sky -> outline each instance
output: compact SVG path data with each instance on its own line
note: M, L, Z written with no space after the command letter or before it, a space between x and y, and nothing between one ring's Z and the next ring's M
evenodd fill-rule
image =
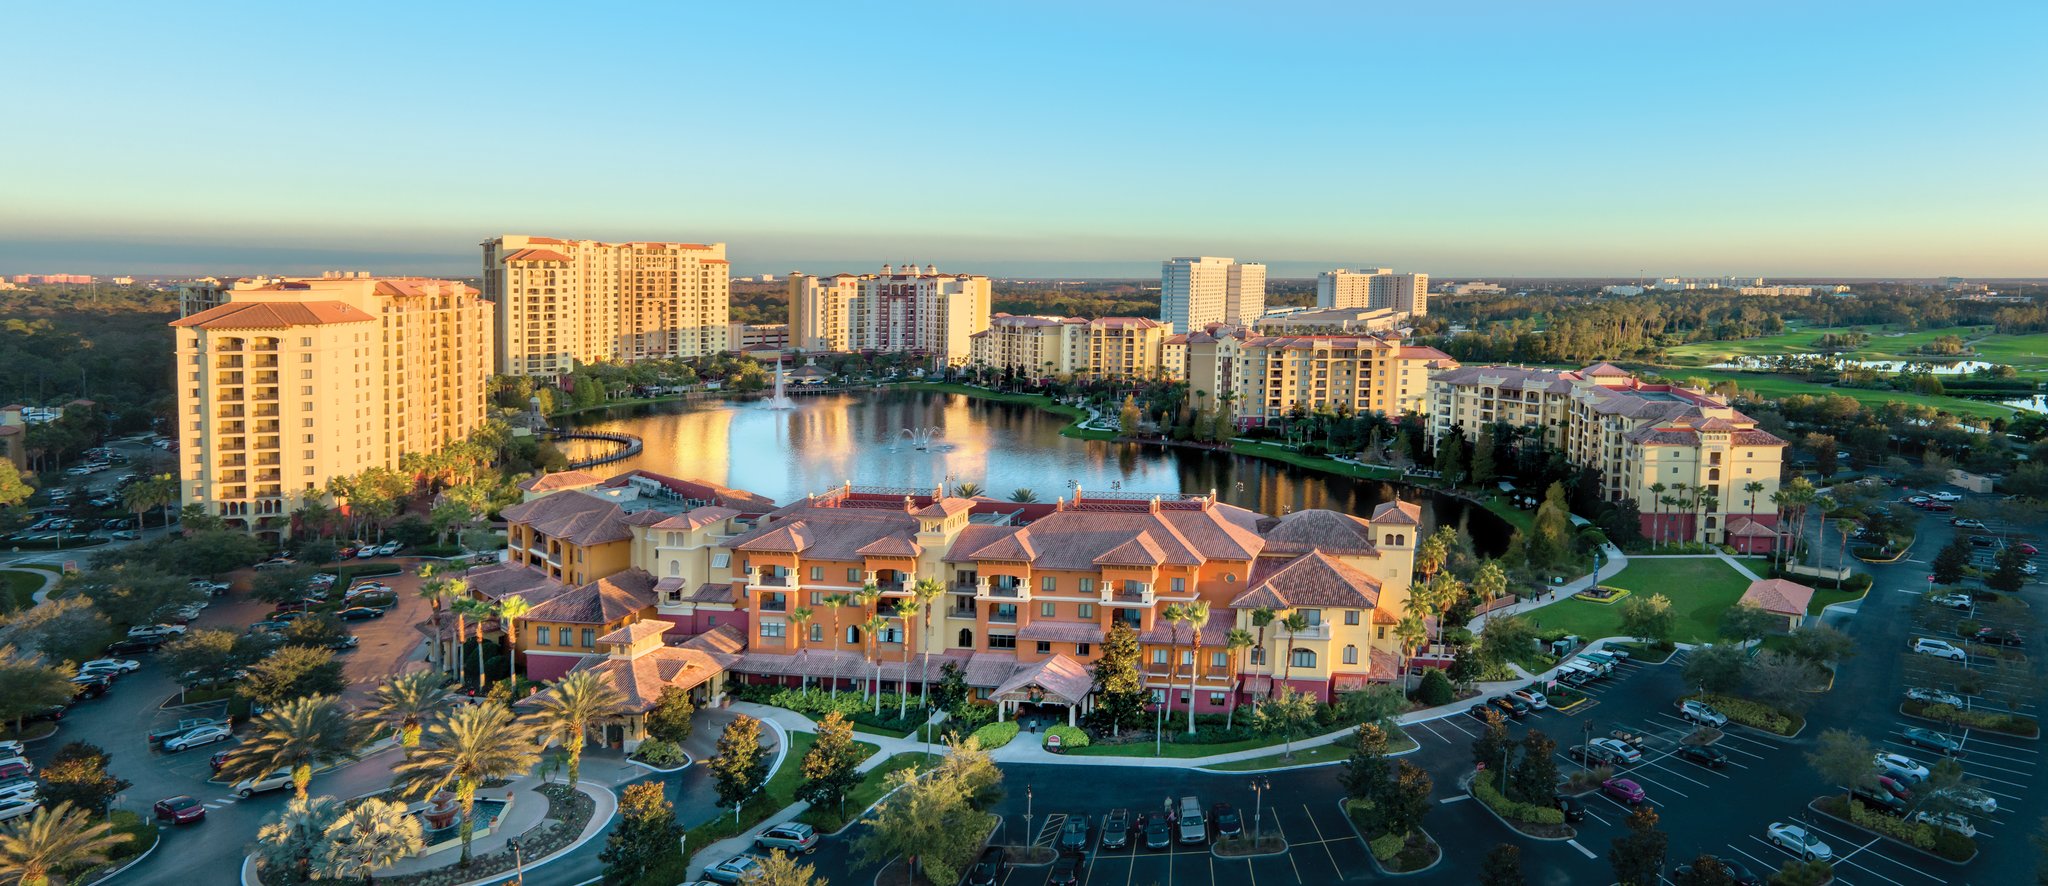
M481 241L500 234L726 242L737 274L860 271L903 261L998 275L1156 276L1163 257L1205 254L1268 262L1275 277L1370 264L1440 276L2048 276L2048 68L2039 61L2048 3L1733 2L1181 3L300 3L44 3L0 7L10 85L0 98L0 273L249 273L351 268L386 273L478 274Z

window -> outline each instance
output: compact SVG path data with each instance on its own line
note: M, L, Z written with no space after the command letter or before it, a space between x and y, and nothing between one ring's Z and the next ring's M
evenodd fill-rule
M1190 705L1190 694L1187 690L1178 691L1179 703L1184 707Z
M1382 640L1386 639L1386 626L1379 626L1377 629L1376 638Z
M542 646L546 646L551 645L550 640L550 628L544 626L535 628L534 635L535 645Z
M1075 647L1076 656L1087 656L1091 654L1092 650L1091 644L1087 643L1077 643Z
M810 581L823 581L823 567L819 566L814 566L810 568Z
M1237 579L1235 573L1225 573L1224 576L1225 583L1235 583Z
M302 386L302 396L309 396L313 395L313 386Z
M1151 704L1156 705L1160 705L1164 703L1165 695L1165 691L1161 689L1153 689L1151 692Z
M1094 604L1088 603L1080 603L1077 608L1078 616L1084 619L1095 617L1095 608Z
M824 629L822 625L818 624L813 624L809 626L809 639L813 642L822 642L824 639Z
M897 643L899 644L904 642L904 633L902 627L898 626L891 626L883 630L877 637L877 643Z
M972 648L974 644L972 629L961 629L959 632L956 645L963 648Z
M1348 626L1356 626L1360 624L1360 614L1358 610L1345 610L1344 615L1344 624Z
M1057 590L1057 581L1055 576L1044 576L1041 580L1041 590L1050 592Z
M1342 657L1343 663L1347 665L1356 665L1358 662L1358 655L1356 646L1352 645L1348 645L1343 648Z
M711 562L711 566L715 568L727 568L730 564L730 553L713 553Z
M1095 593L1095 580L1091 578L1083 578L1079 580L1079 589L1082 594L1090 594Z
M1168 663L1168 650L1156 648L1152 650L1152 664L1164 665Z
M580 631L580 645L585 648L594 648L596 634L596 630L587 628Z
M988 639L988 647L993 650L1014 650L1017 645L1017 637L1012 634L991 634Z
M1227 697L1225 693L1217 692L1210 692L1208 704L1213 707L1223 707L1227 701Z
M1228 652L1211 652L1210 667L1218 669L1226 668L1228 664Z
M309 380L313 378L313 370L309 369L303 369L301 372L301 378Z
M764 620L760 625L760 633L763 638L781 638L785 636L786 622Z
M814 591L809 593L809 603L814 606L818 606L825 605L824 602L825 593Z
M1039 609L1040 616L1049 618L1055 616L1057 608L1056 604L1051 602L1041 602Z
M1037 653L1042 654L1051 654L1051 643L1048 641L1037 641L1036 646Z
M1292 667L1311 668L1316 667L1316 656L1314 650L1302 648L1293 651L1290 661Z
M1185 578L1179 577L1171 578L1171 590L1176 593L1185 591Z
M1320 609L1299 609L1298 612L1303 615L1307 622L1312 627L1322 625L1322 619Z
M1266 652L1263 648L1254 646L1249 651L1249 663L1258 666L1264 666L1266 663Z
M847 569L847 581L850 583L860 583L861 579L860 570L854 566Z

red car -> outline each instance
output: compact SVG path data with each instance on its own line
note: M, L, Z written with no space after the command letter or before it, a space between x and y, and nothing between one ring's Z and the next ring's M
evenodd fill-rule
M2030 556L2038 554L2039 550L2036 546L2026 543L2020 543L2013 546L2017 551Z
M155 802L153 809L156 819L179 825L203 821L207 811L201 802L189 796L180 795Z
M1646 802L1646 793L1637 783L1630 779L1622 778L1610 778L1602 783L1602 791L1615 800L1631 805L1638 805Z
M0 764L0 782L30 777L33 771L27 763L10 762L5 764Z
M1927 510L1933 512L1951 512L1955 509L1951 503L1936 501L1932 501L1923 507Z

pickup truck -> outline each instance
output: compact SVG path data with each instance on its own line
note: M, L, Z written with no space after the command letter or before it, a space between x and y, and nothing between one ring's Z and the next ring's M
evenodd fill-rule
M150 732L147 737L148 743L153 746L159 745L164 741L187 733L194 729L204 726L222 726L227 725L225 721L212 718L189 718L180 720L175 726L167 727Z

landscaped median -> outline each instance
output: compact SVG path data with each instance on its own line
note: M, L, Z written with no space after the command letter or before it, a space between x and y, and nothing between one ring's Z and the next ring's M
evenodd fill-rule
M1893 842L1953 864L1965 864L1977 857L1978 849L1974 839L1956 831L1923 822L1916 822L1868 809L1861 801L1835 794L1815 799L1808 807L1841 823L1872 833Z
M1910 699L1901 704L1901 713L1912 717L1950 725L1955 725L2022 738L2038 739L2040 734L2038 720L2021 714L1960 708L1952 705Z
M1525 836L1547 840L1564 840L1576 837L1576 830L1564 821L1564 812L1557 808L1512 800L1501 793L1495 785L1496 771L1483 770L1474 774L1469 788L1470 794L1505 823Z
M864 812L888 793L889 774L914 766L918 767L920 772L926 771L943 759L943 755L918 752L906 752L897 754L865 773L861 781L847 793L840 809L828 809L813 805L797 817L799 821L813 826L821 833L829 835L838 833L859 819Z
M1694 700L1702 702L1727 716L1731 722L1788 737L1797 735L1803 728L1805 722L1800 715L1771 707L1755 701L1730 696L1707 693L1697 693L1685 696L1681 700Z
M1372 837L1365 836L1375 826L1368 820L1367 809L1361 807L1362 800L1344 799L1338 802L1358 836L1365 842L1376 866L1384 873L1398 875L1419 873L1435 866L1442 858L1442 849L1425 829L1418 827L1404 834L1385 832Z

